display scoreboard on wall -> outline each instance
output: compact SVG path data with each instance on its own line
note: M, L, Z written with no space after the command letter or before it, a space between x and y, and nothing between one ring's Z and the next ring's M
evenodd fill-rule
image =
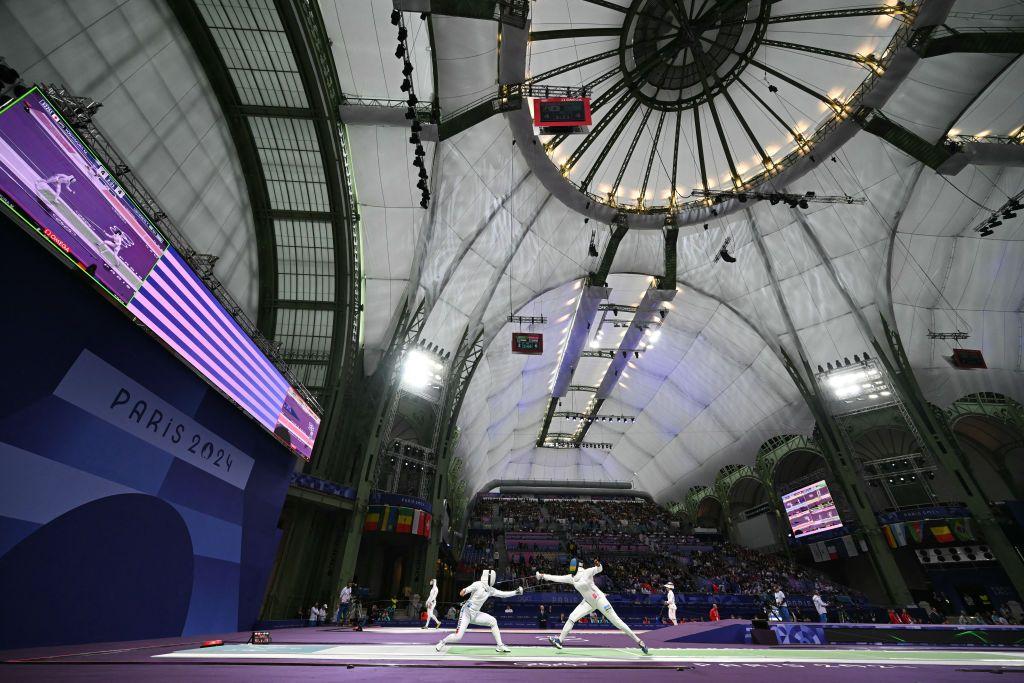
M842 523L826 482L822 480L793 491L782 496L783 505L793 531L794 537L798 538L842 527Z
M71 263L218 390L256 420L297 455L309 459L319 429L319 417L213 296L179 253L164 238L52 104L36 87L0 109L0 207L10 213L61 257Z

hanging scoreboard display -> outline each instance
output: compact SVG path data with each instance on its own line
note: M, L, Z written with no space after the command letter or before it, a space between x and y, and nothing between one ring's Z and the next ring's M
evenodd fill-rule
M543 354L543 334L537 333L512 332L512 352L515 353L531 355L539 355Z
M591 115L590 98L586 97L569 98L565 97L552 97L550 98L537 98L533 100L534 125L543 128L565 128L585 126L591 125Z

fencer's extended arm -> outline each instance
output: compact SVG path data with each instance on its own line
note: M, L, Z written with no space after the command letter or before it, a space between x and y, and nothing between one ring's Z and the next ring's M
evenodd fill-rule
M517 590L509 591L504 591L491 588L490 591L490 595L494 597L505 598L514 597L521 594L521 591Z
M539 573L539 579L556 583L569 584L573 584L573 577L570 575L551 575Z

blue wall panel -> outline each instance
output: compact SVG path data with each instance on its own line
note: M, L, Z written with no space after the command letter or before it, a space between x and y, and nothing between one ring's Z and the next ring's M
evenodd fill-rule
M69 269L4 216L0 214L0 283L5 332L0 338L5 380L0 400L0 648L173 636L248 629L257 617L279 539L277 524L295 457L103 297L81 274ZM203 457L195 441L232 453L232 464Z

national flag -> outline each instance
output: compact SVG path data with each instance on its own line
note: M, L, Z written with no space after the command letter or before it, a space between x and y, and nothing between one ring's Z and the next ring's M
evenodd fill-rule
M882 527L883 533L888 544L890 548L894 548L898 547L893 533L891 529L891 525L886 525Z
M958 541L971 541L976 540L971 526L970 519L966 518L953 520L953 532Z
M364 531L375 531L379 529L380 525L380 520L381 516L378 506L371 506L368 510L364 523Z
M395 531L398 533L412 533L413 512L413 508L398 508L398 513Z
M810 551L815 562L822 562L828 560L827 556L824 552L823 544L819 542L809 544Z
M924 536L924 523L921 521L915 521L913 522L908 522L907 527L909 534L914 543L922 543Z
M906 525L900 521L889 525L891 528L897 547L903 547L907 545L907 532Z
M947 524L940 524L939 525L931 526L930 529L936 540L941 543L949 543L955 540L953 534Z
M827 548L828 555L830 560L834 560L839 559L839 553L837 547L832 545L828 545Z

